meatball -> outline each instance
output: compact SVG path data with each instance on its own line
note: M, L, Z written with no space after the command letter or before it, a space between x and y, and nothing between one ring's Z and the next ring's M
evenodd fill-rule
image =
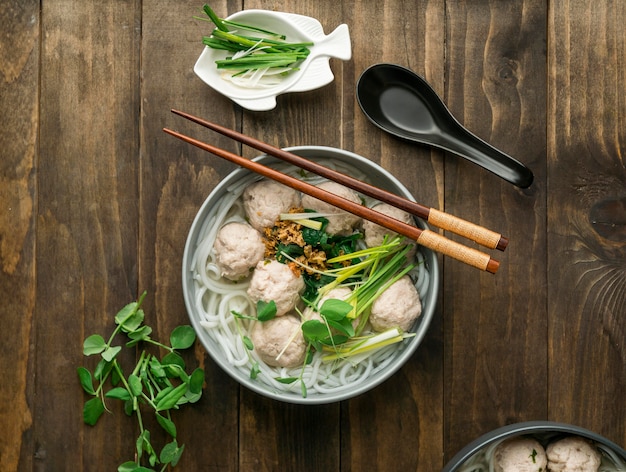
M547 460L545 450L539 442L531 438L513 438L504 441L497 446L494 452L494 468L495 472L546 472Z
M245 223L231 222L221 227L217 234L214 245L215 257L215 261L220 271L221 276L235 281L247 277L259 261L263 260L265 250L265 246L260 233L249 225Z
M418 292L409 276L404 276L389 287L373 302L369 319L370 324L375 331L381 332L391 328L398 327L404 331L408 331L411 327L416 319L420 316L422 308Z
M553 472L596 472L600 466L601 460L601 456L597 449L586 439L576 436L571 436L549 444L546 450L549 470Z
M364 241L368 247L379 246L383 241L384 235L389 235L389 237L393 237L398 234L384 227L370 221L364 219L363 223ZM411 214L386 203L380 203L371 208L374 210L389 216L403 222L414 226L415 224L414 220Z
M325 217L329 220L326 230L329 234L345 236L351 234L355 228L361 223L361 218L320 200L305 194L302 198L302 205L305 209L309 209L321 213L333 215ZM318 185L318 187L331 193L337 195L355 203L361 204L361 200L356 192L340 184L329 181Z
M261 233L265 227L273 227L281 213L287 213L290 209L300 207L300 193L296 190L271 180L261 180L247 187L243 194L243 206L250 224Z
M276 304L277 310L276 316L281 316L292 310L298 302L300 293L304 290L305 284L303 278L295 274L288 265L273 260L271 261L262 261L258 263L252 275L247 292L248 295L255 303L261 300L265 302L269 302L273 300Z
M304 339L299 320L294 315L286 315L263 322L257 322L252 330L250 334L254 349L262 361L271 366L287 367L288 368L297 366L303 364L306 353L306 343Z

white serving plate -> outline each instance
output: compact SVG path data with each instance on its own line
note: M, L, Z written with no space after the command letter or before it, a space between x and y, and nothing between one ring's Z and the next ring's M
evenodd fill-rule
M280 84L270 88L250 89L238 86L221 78L214 61L223 59L230 53L205 47L194 67L194 72L208 85L244 108L255 111L267 111L276 107L276 97L287 92L300 92L314 90L330 83L335 79L329 64L330 57L348 61L351 57L351 44L348 27L344 24L340 25L330 35L325 35L321 23L313 18L295 14L254 9L237 12L226 19L285 34L288 42L314 42L309 55L302 63L299 70L291 73Z

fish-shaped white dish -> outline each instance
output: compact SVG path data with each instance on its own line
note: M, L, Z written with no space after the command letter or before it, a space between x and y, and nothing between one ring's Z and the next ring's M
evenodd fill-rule
M330 83L335 79L329 64L330 57L345 60L351 59L351 43L347 24L339 25L331 34L325 35L321 23L314 18L295 14L265 10L250 9L238 12L228 17L229 20L284 34L287 42L312 42L309 55L300 65L298 70L291 72L277 85L267 88L247 88L239 86L223 78L217 68L215 61L225 58L229 53L225 51L205 47L194 67L194 72L208 85L244 108L255 111L267 111L276 107L276 97L287 92L300 92L314 90Z

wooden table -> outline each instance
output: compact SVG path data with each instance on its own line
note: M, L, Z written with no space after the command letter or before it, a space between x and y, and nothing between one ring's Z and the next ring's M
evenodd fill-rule
M207 370L203 400L175 415L180 441L186 445L179 470L403 470L438 471L465 443L490 430L513 422L546 419L584 426L622 445L626 444L626 45L626 2L589 0L345 1L215 1L211 4L222 17L245 8L266 8L318 17L327 33L343 22L350 26L353 60L331 62L336 81L320 90L281 96L276 109L268 112L246 112L202 83L192 70L208 26L194 19L203 2L164 0L4 0L0 5L0 100L2 119L0 174L0 313L4 333L0 348L0 471L116 470L117 464L132 458L136 425L117 411L93 428L82 424L82 404L86 400L75 371L83 363L82 340L91 333L110 333L117 310L146 290L145 310L156 339L187 320L181 289L181 258L188 229L205 196L235 167L162 133L164 125L207 138L214 144L252 158L256 151L203 131L170 114L170 108L180 108L282 147L305 144L335 146L366 156L395 174L422 202L502 232L511 241L496 275L483 273L450 259L441 259L441 293L434 323L416 354L400 372L374 390L347 402L309 407L279 403L242 388L216 366L199 345L187 359ZM362 70L378 61L401 64L426 77L459 120L475 133L532 168L536 179L530 188L522 190L455 156L392 138L370 124L357 105L354 86Z

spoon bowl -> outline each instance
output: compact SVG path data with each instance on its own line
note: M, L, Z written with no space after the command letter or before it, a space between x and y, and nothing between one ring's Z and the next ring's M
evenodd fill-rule
M378 64L370 67L361 74L357 84L357 99L360 107L369 120L384 131L402 139L432 146L453 153L478 165L520 188L528 188L533 182L533 173L521 163L477 137L458 122L428 82L410 70L394 64Z

